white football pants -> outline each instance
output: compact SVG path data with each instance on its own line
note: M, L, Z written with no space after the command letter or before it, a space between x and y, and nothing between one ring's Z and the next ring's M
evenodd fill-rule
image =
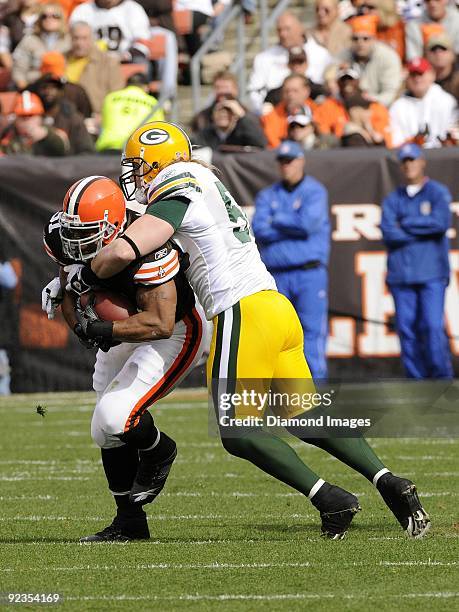
M205 362L208 356L212 332L212 322L208 322L200 305L196 305L191 313L175 324L171 338L139 343L124 343L112 348L106 353L98 350L93 377L93 387L97 394L97 401L91 424L91 435L96 444L102 448L114 448L123 444L117 436L136 426L143 412L178 385L193 368Z

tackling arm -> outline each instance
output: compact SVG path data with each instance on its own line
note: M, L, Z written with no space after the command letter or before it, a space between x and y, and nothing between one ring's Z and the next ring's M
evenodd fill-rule
M167 242L174 232L173 226L166 221L152 215L146 214L133 222L126 231L125 235L129 237L137 247L139 254L137 254L127 241L118 239L109 244L102 249L91 262L91 270L101 279L109 278L122 270L133 261L139 257L148 254Z

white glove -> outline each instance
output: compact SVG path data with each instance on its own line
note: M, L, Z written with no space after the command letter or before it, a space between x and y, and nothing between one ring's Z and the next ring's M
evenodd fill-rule
M87 270L87 266L78 263L76 264L72 264L64 267L64 271L68 273L67 279L66 290L74 293L77 295L81 295L91 290L91 285L85 281L82 277L83 270Z
M57 309L63 300L63 292L61 286L60 279L57 277L55 277L46 285L42 291L42 310L47 313L48 319L54 319L56 309Z

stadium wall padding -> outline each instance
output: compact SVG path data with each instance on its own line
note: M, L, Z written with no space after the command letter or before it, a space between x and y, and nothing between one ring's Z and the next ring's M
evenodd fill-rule
M325 184L329 192L333 233L330 269L330 337L329 342L330 376L350 380L402 376L398 340L393 330L393 304L384 282L385 255L379 229L381 200L401 181L395 154L383 149L347 149L311 152L306 159L307 172ZM41 289L57 272L55 264L47 257L42 246L42 228L51 215L59 209L65 192L74 181L91 174L105 175L116 180L120 170L119 157L94 155L57 159L20 156L0 158L0 218L1 240L21 277L20 285L11 297L13 305L7 320L1 323L8 331L8 343L13 369L13 390L21 392L89 389L94 353L83 348L67 329L61 315L49 322L40 309ZM258 153L214 154L213 162L221 172L221 178L241 205L251 207L258 190L279 179L273 151ZM453 202L453 229L451 233L451 253L452 275L447 297L447 326L457 374L459 369L459 204ZM446 148L426 152L429 176L448 184L454 201L459 200L459 148ZM202 369L188 380L188 384L203 383Z

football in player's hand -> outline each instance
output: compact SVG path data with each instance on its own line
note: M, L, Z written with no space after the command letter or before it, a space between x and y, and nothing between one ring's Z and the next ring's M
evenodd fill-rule
M136 314L137 310L130 300L126 297L120 294L106 290L98 290L81 295L81 306L85 308L91 296L95 296L94 310L100 319L104 321L118 321L126 319L130 316Z

